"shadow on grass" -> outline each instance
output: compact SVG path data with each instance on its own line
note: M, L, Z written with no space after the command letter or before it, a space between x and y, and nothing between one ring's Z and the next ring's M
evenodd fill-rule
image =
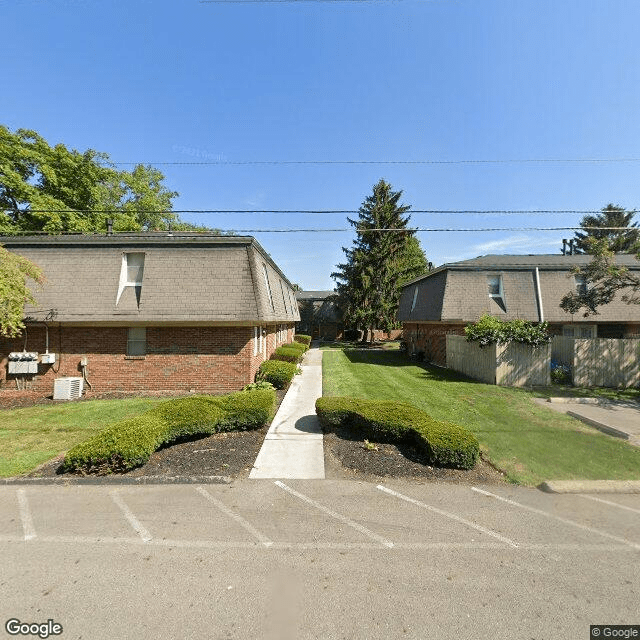
M439 382L464 382L478 384L486 384L475 380L455 371L421 362L411 360L408 356L400 352L395 351L357 349L342 349L345 355L351 363L358 364L369 364L388 367L417 367L424 371L418 375L423 379Z

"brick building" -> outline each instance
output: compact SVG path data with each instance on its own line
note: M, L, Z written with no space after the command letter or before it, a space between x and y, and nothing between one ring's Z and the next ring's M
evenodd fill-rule
M18 237L0 238L5 248L31 260L42 269L47 280L42 288L33 287L38 306L25 308L26 330L18 339L0 339L0 388L24 388L52 392L56 377L83 376L94 392L164 390L217 393L240 389L253 380L258 367L279 345L292 341L299 314L291 283L254 238L205 235L192 233L141 233L137 234ZM10 373L9 353L30 352L38 354L33 373Z
M571 290L576 291L587 285L570 271L575 266L585 266L592 258L587 255L490 255L444 265L406 284L401 295L398 317L403 324L403 336L410 352L424 352L426 360L442 365L446 365L446 334L464 335L464 327L487 313L505 320L520 319L536 322L548 321L551 334L591 338L618 338L637 337L640 333L640 306L623 302L619 294L613 302L598 309L598 315L585 318L582 314L570 315L560 308L561 298ZM617 264L640 273L640 264L633 255L619 254L616 259Z

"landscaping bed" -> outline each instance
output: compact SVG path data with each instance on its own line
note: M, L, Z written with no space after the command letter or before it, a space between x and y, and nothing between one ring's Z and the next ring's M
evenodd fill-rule
M230 478L242 478L248 476L262 444L269 425L255 430L222 432L207 436L191 436L163 447L152 453L148 461L144 464L128 471L109 474L129 477L154 476L226 476ZM83 474L65 472L61 466L65 455L60 455L28 473L25 477L73 478ZM286 391L276 391L277 408L281 403Z

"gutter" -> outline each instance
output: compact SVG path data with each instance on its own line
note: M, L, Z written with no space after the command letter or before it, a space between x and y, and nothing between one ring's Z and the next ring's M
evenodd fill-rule
M544 314L542 301L539 274L539 270L536 266L534 271L535 277L535 284L537 307L538 305L539 321L540 323L544 322Z

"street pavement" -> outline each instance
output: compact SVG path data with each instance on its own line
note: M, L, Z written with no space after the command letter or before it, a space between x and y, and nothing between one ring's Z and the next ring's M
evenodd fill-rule
M24 622L55 621L63 626L62 638L95 640L140 638L275 639L485 639L589 639L589 624L640 624L639 598L640 552L640 495L555 495L524 487L421 484L393 480L380 485L353 481L307 480L245 480L228 484L141 486L0 486L1 623L14 617Z

